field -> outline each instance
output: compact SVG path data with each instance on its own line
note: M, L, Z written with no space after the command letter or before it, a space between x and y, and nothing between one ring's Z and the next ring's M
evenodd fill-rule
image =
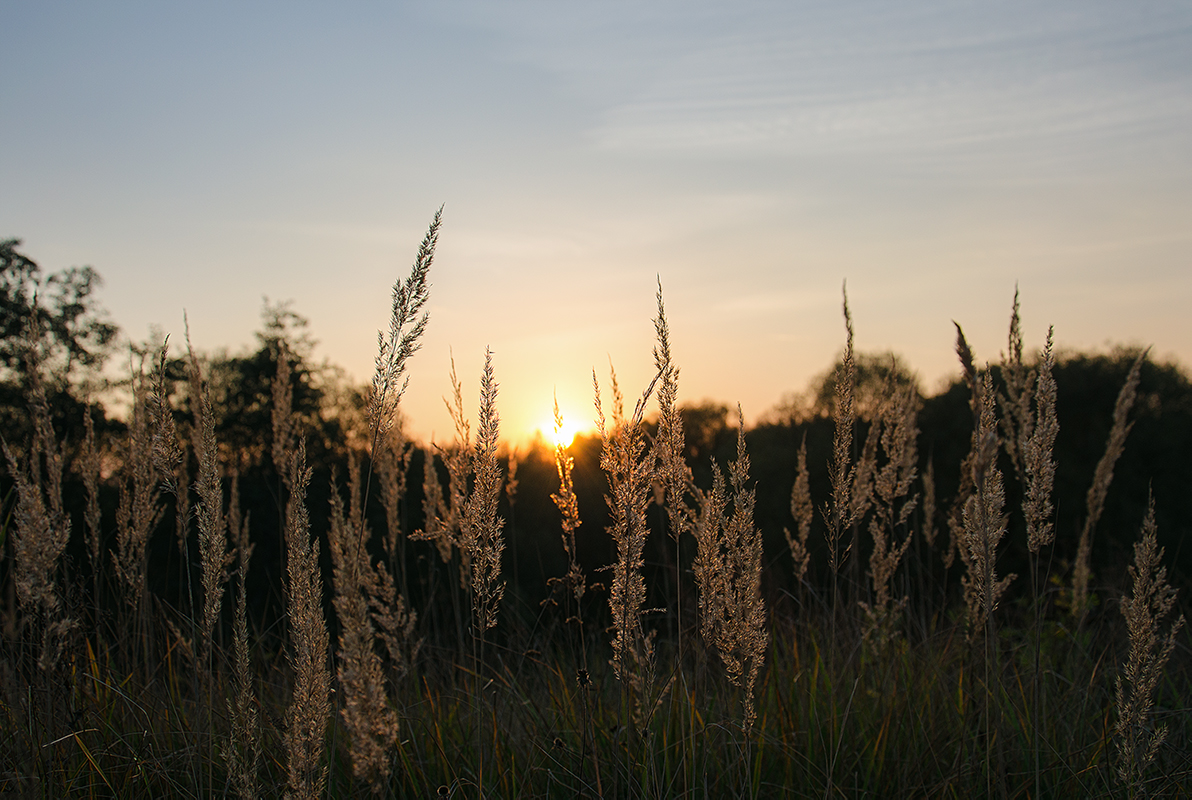
M658 287L653 382L628 390L594 374L598 435L515 453L500 440L498 378L487 360L474 421L453 373L456 443L434 448L404 438L400 399L422 335L439 220L436 215L408 277L398 283L372 386L325 414L284 313L276 313L257 360L243 359L236 383L187 347L156 343L130 378L128 420L116 424L85 404L71 422L43 380L35 346L26 347L24 422L4 433L0 791L20 796L567 797L1056 797L1187 796L1192 790L1185 573L1159 544L1188 529L1164 465L1154 454L1122 475L1123 455L1170 403L1162 439L1187 463L1186 443L1169 419L1191 415L1187 377L1137 351L1100 361L1115 382L1105 409L1088 392L1067 398L1059 378L1091 362L1056 357L1050 336L1035 357L1025 353L1015 297L1005 353L992 367L975 358L957 325L960 378L949 395L924 399L901 364L854 353L852 319L844 297L841 359L805 406L752 431L729 409L682 406L662 288Z

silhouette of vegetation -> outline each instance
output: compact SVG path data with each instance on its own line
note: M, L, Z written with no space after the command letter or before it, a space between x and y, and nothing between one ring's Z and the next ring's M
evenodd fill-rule
M174 497L152 479L154 519L143 558L147 600L142 617L129 612L113 554L130 523L137 418L119 419L76 396L109 354L117 332L94 301L100 277L88 267L47 276L9 240L0 244L0 432L13 453L0 472L0 637L0 720L17 734L0 744L0 790L48 795L87 787L117 795L212 794L284 782L283 720L294 675L286 659L292 586L324 587L304 613L327 620L330 666L350 640L368 671L367 692L390 712L372 738L345 732L366 717L367 703L353 699L352 721L332 710L325 768L329 794L358 797L377 787L396 795L475 794L539 796L562 791L580 796L729 796L845 792L840 776L852 774L857 794L963 795L984 793L1113 796L1119 771L1133 790L1185 791L1192 783L1192 726L1177 712L1190 685L1185 631L1174 625L1165 680L1129 682L1161 697L1130 695L1130 731L1148 731L1152 713L1165 714L1167 737L1151 758L1133 752L1130 769L1111 767L1115 681L1127 652L1120 602L1132 581L1151 575L1148 591L1186 605L1191 572L1192 382L1179 365L1143 359L1129 433L1092 540L1092 611L1078 622L1068 617L1073 566L1090 484L1110 431L1115 402L1139 350L1060 354L1054 366L1059 424L1052 505L1055 540L1038 554L1044 581L1012 581L1000 602L995 640L975 645L964 633L963 559L954 557L947 516L964 498L973 433L972 384L963 377L925 397L911 368L892 353L855 353L853 463L864 456L866 440L888 429L891 386L917 395L915 480L904 518L887 509L893 542L910 541L875 598L869 572L874 540L860 523L843 535L852 548L839 574L841 609L834 612L825 534L835 431L836 365L787 398L742 437L729 406L710 400L678 406L690 484L671 501L694 521L711 508L726 527L726 474L743 515L732 526L761 535L759 596L768 616L768 649L754 651L747 683L724 673L696 618L695 537L669 538L676 515L658 501L659 485L646 487L641 624L659 667L626 735L609 658L611 564L617 561L600 436L578 436L568 449L579 516L574 556L588 583L578 609L565 593L570 560L560 533L556 450L539 440L515 454L486 445L487 499L516 463L516 492L505 486L484 518L500 522L499 574L505 586L479 647L469 650L468 554L449 539L477 483L451 472L452 451L407 439L399 419L386 438L370 436L367 387L353 385L332 365L316 363L306 320L285 304L266 304L255 343L243 353L165 359L155 376L162 341L142 348L148 405L172 422L180 452ZM70 375L48 392L45 409L66 468L60 490L70 539L53 571L63 618L37 617L17 595L20 565L14 539L31 518L31 463L52 466L23 362L25 322L30 316L45 324L35 346L43 364ZM197 365L207 386L232 560L200 564L192 484L199 475L195 386L187 374ZM988 457L1005 478L1006 535L997 552L996 575L1032 575L1021 484L1005 448ZM797 582L788 539L800 446L805 446L812 508L808 573ZM275 403L288 388L294 447L310 470L301 510L294 502L295 453L288 466L275 464ZM305 514L316 557L308 583L289 583L287 525ZM198 641L203 580L227 582L210 641ZM876 609L875 599L896 608L877 637L865 637L860 603ZM646 418L641 463L649 468L659 423ZM872 468L879 474L895 449L875 439ZM350 576L368 590L350 598L335 594ZM1141 605L1128 605L1130 631L1146 628ZM384 646L354 640L365 629L391 636ZM1004 658L976 670L981 646ZM1006 391L1001 367L988 377L994 393ZM349 742L373 742L368 761ZM1146 560L1135 548L1145 518ZM346 608L360 629L344 631ZM57 662L45 643L62 641Z

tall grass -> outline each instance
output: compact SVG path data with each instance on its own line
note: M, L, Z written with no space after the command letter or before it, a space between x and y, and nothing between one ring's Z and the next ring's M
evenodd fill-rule
M844 298L845 348L836 376L828 456L802 442L789 453L789 520L785 536L766 538L754 517L765 476L751 473L750 439L738 406L735 448L706 472L689 462L670 329L658 287L653 376L628 413L614 372L605 391L595 377L598 465L584 460L582 444L501 457L495 356L486 354L474 437L452 364L454 445L417 448L401 434L400 401L422 336L441 216L436 213L409 276L395 284L389 331L379 335L376 377L364 402L369 428L323 496L313 479L287 344L278 343L272 398L272 460L283 536L278 586L263 586L248 577L263 544L240 506L242 455L222 446L201 360L189 352L184 387L190 415L175 412L164 344L151 378L136 371L126 437L106 451L89 421L78 444L54 433L34 354L27 369L33 439L3 444L14 493L4 525L5 622L0 662L0 791L31 796L771 797L1184 796L1192 789L1186 634L1159 547L1153 500L1145 516L1126 586L1096 590L1122 614L1097 614L1090 602L1088 550L1130 427L1142 358L1122 388L1080 528L1054 502L1057 395L1052 332L1036 360L1025 356L1016 295L1001 365L981 368L958 325L957 349L970 394L973 427L967 456L949 465L919 453L921 399L912 387L891 379L873 406L857 407L853 318ZM509 574L507 510L517 496L519 519L531 519L558 552L537 554L559 568L541 606ZM1011 546L1029 553L1031 581L1016 601L999 558ZM548 520L523 511L537 469L550 476ZM275 628L254 612L254 598L273 593L284 600L286 618ZM606 509L581 504L584 480L604 488ZM78 498L62 476L77 445ZM600 572L582 556L602 544L609 556ZM958 490L937 496L936 475L957 476ZM945 580L957 554L963 571L960 593ZM1062 545L1079 556L1069 569L1049 551ZM164 563L174 570L163 582L147 574ZM69 556L72 536L90 573ZM950 528L951 544L935 536L941 518Z

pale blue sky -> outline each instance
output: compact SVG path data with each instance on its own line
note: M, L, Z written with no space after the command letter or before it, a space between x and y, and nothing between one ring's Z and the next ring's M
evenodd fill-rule
M1038 347L1052 323L1061 347L1086 349L1136 342L1192 365L1192 9L1173 3L373 3L7 3L0 4L6 42L0 76L0 236L17 236L46 269L91 263L107 278L101 299L128 335L142 340L154 324L181 337L184 309L198 347L238 349L258 326L261 298L291 299L320 341L319 354L367 381L394 279L405 273L434 208L446 203L426 344L414 361L406 410L417 433L447 440L451 427L442 406L452 350L472 407L486 344L493 348L506 432L520 438L548 419L555 387L567 416L591 422L591 368L605 380L611 356L628 397L648 381L656 275L663 279L683 400L741 401L750 421L828 366L843 342L838 293L847 278L859 348L902 352L930 389L954 370L951 319L962 322L981 360L1002 350L1014 284L1019 283L1028 345Z

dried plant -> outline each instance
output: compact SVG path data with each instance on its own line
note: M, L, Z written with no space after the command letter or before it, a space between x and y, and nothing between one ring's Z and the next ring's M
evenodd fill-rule
M869 576L872 582L873 603L860 603L866 617L863 637L866 645L876 651L883 649L893 636L896 625L907 602L906 596L894 602L890 589L891 580L911 542L911 530L897 543L897 531L905 526L918 501L917 496L909 496L917 471L917 424L918 397L913 385L899 386L892 383L887 387L879 412L881 420L881 448L885 461L874 477L875 514L870 520L869 529L874 544L869 563Z
M381 499L386 512L386 534L383 540L386 556L394 563L402 530L402 504L407 493L409 468L415 446L404 438L400 425L395 425L381 439L373 453L373 462L377 469L381 491Z
M806 434L804 435L797 455L796 476L791 495L791 512L797 526L797 535L792 534L789 528L784 528L784 533L791 553L796 583L802 583L809 567L810 553L806 545L810 532L813 519L814 509L810 493L810 483L807 461Z
M586 587L586 579L577 559L575 534L580 524L578 501L574 491L572 476L574 460L566 451L566 447L559 438L563 427L563 422L556 396L554 404L554 410L556 441L555 450L555 463L559 481L559 490L550 497L560 512L563 544L568 560L568 572L564 579L566 587L575 600L577 616Z
M158 475L154 467L155 461L164 461L164 457L157 452L159 424L155 417L152 431L149 416L150 402L149 389L143 375L138 373L133 380L133 401L128 429L120 487L120 497L117 509L117 549L112 555L116 574L123 585L125 599L130 608L139 609L145 590L145 554L147 543L163 514L159 499Z
M397 715L389 704L385 689L381 661L374 648L375 635L366 587L373 582L367 549L368 532L358 526L356 513L346 514L337 483L333 478L331 490L331 510L329 540L333 566L334 604L340 627L337 674L341 703L341 714L347 731L354 776L367 781L378 791L389 772L389 753L396 739L398 727ZM361 487L358 454L352 453L350 490L352 506L360 505Z
M241 518L238 470L232 472L229 496L228 530L235 547L237 559L237 589L234 628L235 696L227 699L228 714L231 721L231 734L225 754L232 780L242 800L250 800L259 796L258 771L261 758L261 743L248 640L246 599L247 574L253 548L250 542L248 521Z
M86 496L86 503L83 517L86 530L87 551L92 569L94 600L97 607L99 603L103 552L102 547L102 516L99 493L99 486L102 476L102 459L96 440L93 416L89 407L84 413L84 440L74 468L82 479Z
M195 421L194 447L199 469L196 489L199 499L197 514L203 593L203 634L204 662L210 654L215 625L221 611L224 585L227 579L227 569L234 555L228 552L226 524L223 509L223 495L215 430L215 422L208 389L187 333L191 398Z
M1167 583L1165 567L1161 565L1164 550L1158 546L1153 497L1151 495L1139 539L1134 548L1134 565L1128 568L1133 584L1132 596L1121 600L1121 610L1127 625L1130 649L1128 660L1116 681L1117 722L1115 728L1118 757L1118 777L1131 793L1145 794L1144 776L1168 734L1166 725L1153 726L1151 722L1155 691L1184 622L1184 616L1180 615L1163 634L1161 626L1174 607L1177 591Z
M944 556L944 566L950 569L958 553L967 567L966 554L963 544L965 533L964 513L975 488L973 482L974 466L981 444L979 433L981 426L982 404L982 391L974 364L973 354L959 324L954 322L957 332L956 350L960 360L964 377L970 392L970 407L973 416L972 431L969 451L960 465L959 486L948 513L947 518L950 539L948 549Z
M423 486L423 504L424 528L409 535L411 540L427 540L434 543L443 563L449 563L455 546L455 538L451 529L445 521L450 516L435 462L436 454L432 449L424 449Z
M485 363L481 381L480 406L477 424L477 435L472 470L476 481L464 506L461 549L466 552L471 569L471 586L476 636L480 636L496 625L498 607L504 593L504 582L500 580L502 555L504 548L502 533L504 522L497 514L502 479L497 454L499 431L499 416L496 409L498 386L494 379L490 349L486 350Z
M642 425L645 408L661 375L655 375L637 402L632 417L625 420L623 399L613 371L610 378L612 395L612 426L607 424L601 400L599 382L593 370L593 381L598 429L602 444L600 464L607 477L609 490L606 500L612 521L608 531L617 549L617 562L609 567L613 573L610 592L610 604L613 620L613 671L624 687L629 689L634 703L634 717L640 723L644 718L645 701L653 684L654 670L654 631L647 635L642 624L646 591L642 569L644 565L643 553L648 533L646 510L652 491L653 464L647 453Z
M1026 481L1025 496L1023 508L1026 521L1029 550L1034 553L1054 540L1051 494L1055 477L1054 444L1059 428L1056 410L1056 385L1052 372L1054 367L1053 342L1053 330L1049 329L1046 345L1038 367L1036 385L1036 409L1032 429L1021 446L1022 460Z
M968 614L970 637L975 637L984 629L987 634L987 643L993 642L993 613L1001 596L1015 575L998 578L996 571L997 548L1006 531L1006 517L1004 513L1004 490L1001 473L996 464L999 448L992 379L987 369L982 373L979 393L980 423L975 434L977 444L972 469L973 493L968 499L963 512L964 532L960 545L962 558L967 568L967 574L962 579Z
M416 636L417 614L406 606L405 598L398 593L393 578L382 563L376 563L374 570L367 574L369 581L365 586L369 601L370 611L377 635L389 656L392 680L399 680L408 674L419 654L423 641Z
M761 596L762 544L761 532L753 523L755 491L747 486L749 478L749 460L745 443L743 415L738 405L737 457L729 465L727 482L721 470L714 470L714 480L697 533L697 556L693 568L700 591L701 626L705 640L716 647L731 681L743 691L743 724L747 736L755 720L754 692L769 639L765 626L765 603ZM732 513L726 513L731 490Z
M435 214L418 250L411 273L404 282L395 283L392 296L392 310L388 337L378 331L378 352L371 394L367 412L373 432L373 450L380 438L393 424L400 401L409 380L405 375L408 360L421 347L420 340L428 321L428 315L422 311L429 296L429 270L433 262L443 210L441 206Z
M1112 426L1104 452L1096 467L1092 484L1087 492L1087 505L1085 522L1080 535L1073 573L1071 610L1073 615L1083 620L1091 604L1088 588L1091 577L1091 544L1092 534L1101 515L1105 499L1114 474L1114 467L1124 448L1125 441L1133 423L1127 420L1135 400L1142 366L1149 351L1142 351L1133 363L1115 403Z
M687 503L687 495L692 483L692 475L685 459L685 442L683 422L677 406L679 368L675 365L670 350L668 324L666 318L661 283L659 283L657 294L657 315L655 322L657 343L654 352L655 368L659 375L658 396L659 411L657 433L654 443L654 454L657 472L656 480L662 492L662 505L666 508L670 535L677 542L683 534L691 531L693 514Z
M1001 424L1004 434L1003 443L1020 480L1024 480L1023 446L1031 434L1034 424L1031 401L1035 388L1035 373L1022 363L1023 343L1019 310L1019 293L1016 285L1008 337L1008 352L1001 356L1001 373L1005 388L1005 396L999 393L998 400L1002 410Z
M38 666L44 672L57 665L65 645L65 637L76 625L76 621L65 615L58 585L59 563L70 536L70 518L63 505L62 483L63 469L63 448L58 442L51 423L49 406L41 376L36 343L39 338L36 318L26 324L23 346L26 369L26 393L33 424L33 433L24 468L6 441L0 441L16 489L17 499L13 517L12 539L15 591L20 607L39 621L42 643Z
M841 553L840 542L845 530L851 526L854 504L850 493L856 476L856 469L852 462L852 446L855 417L854 405L855 371L853 342L854 336L853 325L844 289L843 312L847 335L845 354L837 369L835 384L835 401L833 407L834 435L832 460L829 468L832 490L831 500L826 516L829 565L833 574L833 597L835 593L836 576L849 551L848 545Z
M330 677L327 666L329 637L322 609L322 585L319 566L317 541L312 540L306 498L311 472L306 463L305 442L298 434L292 407L289 358L283 341L279 347L277 372L273 381L273 456L288 492L284 529L290 632L289 662L295 676L292 697L286 711L284 739L287 757L288 784L286 796L304 800L321 795L325 784L327 769L323 762L325 732L331 712Z

